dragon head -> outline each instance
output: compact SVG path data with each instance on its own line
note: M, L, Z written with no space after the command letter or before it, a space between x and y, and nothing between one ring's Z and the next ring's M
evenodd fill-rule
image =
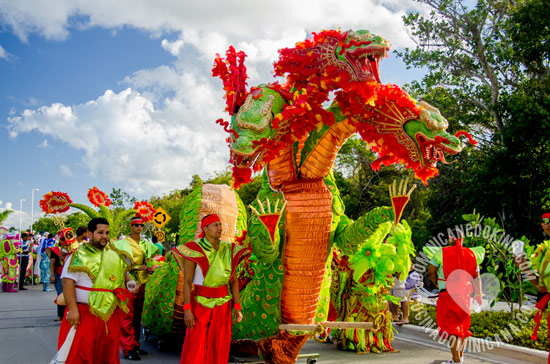
M444 153L452 154L456 154L460 152L464 146L461 140L456 136L449 134L446 130L448 127L448 122L441 114L438 109L423 101L417 104L420 111L419 118L411 120L404 124L404 131L415 143L416 147L420 153L420 164L425 167L431 167L435 168L438 161L446 163Z
M284 48L279 51L280 55L279 60L275 64L275 75L286 76L288 84L297 89L306 88L312 85L322 90L328 91L344 87L350 82L380 82L379 67L380 60L386 56L390 48L390 44L382 37L371 33L367 30L341 32L337 30L328 30L313 34L313 38L297 43L294 48Z
M472 145L477 144L466 131L460 131L453 135L447 132L448 122L440 113L438 109L425 102L417 102L396 86L388 85L379 85L375 91L376 95L375 99L362 105L362 111L356 114L346 111L347 115L356 121L356 127L360 134L371 146L372 150L378 153L379 157L372 166L376 171L382 164L387 165L395 163L401 163L414 170L416 177L427 183L428 179L438 174L437 162L447 163L444 153L452 155L462 151L464 144L458 137L466 136Z
M352 76L353 81L380 82L379 65L380 60L387 56L390 46L387 40L380 36L372 34L367 30L361 30L355 31L349 30L344 40L338 43L335 52L336 57L342 67L346 69Z
M249 169L258 169L263 156L266 150L260 146L260 142L275 138L276 132L272 127L274 115L279 113L283 110L284 101L280 94L265 85L260 85L260 88L254 88L248 95L245 101L236 114L232 118L231 128L233 132L230 138L231 162L235 167L234 171Z

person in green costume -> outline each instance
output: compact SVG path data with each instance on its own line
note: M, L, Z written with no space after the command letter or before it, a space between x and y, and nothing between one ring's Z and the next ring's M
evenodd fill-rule
M135 295L127 292L128 300L128 312L122 318L121 341L121 348L125 359L137 361L142 359L140 355L148 354L146 351L140 348L141 320L143 310L145 293L145 286L155 269L149 264L154 264L153 257L159 254L159 249L154 244L147 240L141 238L141 236L145 222L141 216L137 215L131 219L130 226L131 232L129 236L121 240L131 247L133 254L133 271L137 278L140 286L139 290Z
M531 339L536 341L538 337L537 335L541 320L544 314L547 316L547 321L550 322L550 309L549 307L550 295L547 290L550 288L550 237L550 210L546 209L542 214L541 219L541 225L546 239L543 243L539 244L533 253L529 258L531 265L527 260L522 244L519 245L514 253L514 263L523 271L530 270L531 266L536 270L536 274L529 274L529 281L534 286L537 291L537 303L534 307L538 310L534 317L535 325ZM548 361L550 364L550 353Z
M89 244L84 244L68 256L62 272L63 296L57 297L60 304L66 303L67 309L66 314L61 323L58 342L58 350L63 345L71 327L76 327L76 332L66 362L71 364L86 363L109 364L120 363L119 346L120 348L121 311L127 311L126 300L124 286L131 278L127 273L132 265L132 253L130 247L119 242L109 243L109 222L103 218L93 218L87 226L91 234L91 240Z
M235 275L236 268L241 260L251 253L247 247L237 244L221 241L222 225L219 217L215 214L206 216L200 221L203 232L197 240L185 244L173 249L174 256L184 273L184 319L187 329L180 364L227 364L231 339L231 301L233 301L233 322L240 322L242 318L238 280Z

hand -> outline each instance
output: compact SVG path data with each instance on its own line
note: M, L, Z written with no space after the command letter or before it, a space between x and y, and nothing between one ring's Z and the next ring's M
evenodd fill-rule
M70 325L75 327L79 324L80 320L80 315L78 309L74 310L69 310L67 313L67 320Z
M521 265L527 261L527 259L525 253L522 254L518 256L515 256L513 259L514 264L519 268L520 266Z
M478 295L476 294L473 299L473 302L479 305L480 306L481 306L483 302L482 295Z
M137 295L140 289L140 285L139 282L136 281L136 286L133 290L129 290L129 292L135 295Z
M141 271L147 270L149 268L145 265L143 265L139 266L136 270Z
M241 310L235 309L233 313L233 323L238 323L242 321L243 317Z
M50 281L50 283L55 283L55 277L53 276L51 276Z
M153 267L147 267L146 270L149 274L153 274L155 270L155 268Z
M195 324L194 320L194 316L192 312L192 310L186 310L184 313L184 322L187 328L189 329L193 329Z

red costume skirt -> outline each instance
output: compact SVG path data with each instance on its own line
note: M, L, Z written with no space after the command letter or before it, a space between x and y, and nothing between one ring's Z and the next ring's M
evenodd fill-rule
M192 312L194 316L195 324L193 329L187 329L181 357L180 364L228 364L231 336L231 301L211 309L198 304L193 297L192 302Z
M121 314L121 310L118 308L114 311L107 323L90 312L88 305L79 303L78 308L80 316L80 323L77 327L74 339L66 364L107 364L120 363L120 356L119 352L120 342ZM70 329L70 325L66 318L66 309L60 328L58 343L58 349L61 347Z
M460 295L455 293L452 298L447 291L443 291L439 295L436 308L436 315L439 334L442 338L451 335L463 338L467 338L473 334L469 331L470 323L470 314L469 310L470 304L470 295L466 294ZM461 305L457 304L453 298L453 297L461 301ZM468 312L464 312L463 306L468 308Z

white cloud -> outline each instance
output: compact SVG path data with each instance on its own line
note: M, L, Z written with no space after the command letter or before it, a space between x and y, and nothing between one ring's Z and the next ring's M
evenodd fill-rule
M65 164L61 164L59 168L61 174L66 177L73 177L74 175L70 168L66 165Z
M137 71L121 81L127 88L119 92L108 90L93 100L75 105L66 105L61 101L37 108L32 105L20 114L10 115L8 130L11 138L23 133L38 132L51 139L61 141L82 152L84 162L92 176L104 178L119 185L136 196L162 193L187 186L193 174L205 176L227 166L228 150L222 128L214 124L215 119L225 116L221 82L212 78L210 74L215 54L224 52L231 43L248 54L246 62L250 85L272 81L271 69L279 48L292 46L312 32L339 27L343 29L368 29L385 37L397 47L412 45L402 25L401 17L415 4L407 0L392 0L389 6L378 0L314 0L266 2L250 0L236 2L207 0L199 1L161 0L136 2L132 0L107 1L65 0L28 0L24 1L0 0L0 23L25 42L32 33L52 40L64 40L70 35L71 27L83 28L97 26L116 31L122 27L128 26L143 30L158 38L165 50L176 57L173 64ZM71 176L71 166L63 165L59 168L64 176ZM176 32L176 37L168 36L169 32ZM45 137L43 147L49 144Z
M6 59L6 60L10 58L10 54L0 45L0 59Z
M213 90L211 86L190 74L182 74L180 78L180 92L188 95L185 99L163 98L160 109L155 107L152 101L133 89L129 88L118 93L108 90L100 97L87 103L70 106L55 104L34 110L25 110L22 115L8 119L10 136L15 137L20 133L38 131L84 152L83 162L89 169L91 175L106 179L120 184L134 195L164 193L174 188L187 186L193 174L205 175L212 171L226 168L228 152L224 139L226 135L221 128L214 126L213 121L220 117L223 106L220 93ZM62 174L70 173L69 167L61 166Z
M369 29L374 32L383 33L393 43L399 46L409 42L403 29L400 17L413 8L418 8L418 4L403 0L380 1L376 0L304 0L300 1L284 0L273 2L250 0L242 0L238 2L218 0L187 1L173 0L141 1L138 6L134 0L119 0L115 2L104 0L95 1L79 0L54 0L46 2L39 0L16 1L10 0L0 0L0 15L2 22L10 27L21 39L26 40L30 33L37 33L48 39L62 40L69 36L69 24L83 28L93 26L98 26L115 30L123 26L129 26L149 31L155 37L166 31L207 33L227 36L232 42L235 37L251 40L271 34L269 38L274 39L284 32L296 32L300 30L315 31L337 27L359 29Z

